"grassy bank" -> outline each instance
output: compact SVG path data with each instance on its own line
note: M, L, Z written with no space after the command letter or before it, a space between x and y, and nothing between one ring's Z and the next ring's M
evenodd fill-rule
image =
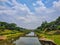
M39 38L45 38L51 40L52 40L58 45L60 45L60 34L53 34L57 31L49 31L51 32L41 33L37 33L36 31L36 35L37 34Z
M5 31L0 31L0 35L1 37L5 37L6 40L13 40L14 38L14 40L19 37L24 35L25 33L14 30L13 31L11 30L3 30Z
M0 45L15 45L15 43L12 43L15 41L21 37L22 36L26 36L24 35L29 32L24 31L26 32L23 32L15 30L3 30L5 31L0 31Z

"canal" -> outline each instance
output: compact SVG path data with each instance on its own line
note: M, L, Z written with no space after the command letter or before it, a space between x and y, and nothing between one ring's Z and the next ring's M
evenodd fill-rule
M39 38L35 36L34 32L30 32L32 33L27 34L23 37L21 37L15 41L13 42L8 41L10 40L6 41L0 41L0 45L41 45L41 44L38 39Z
M41 45L41 44L38 39L38 37L34 37L35 33L34 35L34 32L32 32L26 35L28 37L21 37L13 43L17 44L15 45ZM31 37L30 38L30 36L31 36Z

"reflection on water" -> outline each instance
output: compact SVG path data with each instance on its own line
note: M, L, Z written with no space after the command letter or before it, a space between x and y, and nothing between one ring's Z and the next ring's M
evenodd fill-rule
M13 43L16 43L16 45L41 45L37 37L19 37L21 38Z
M15 45L41 45L37 37L20 37L19 39L14 42L15 43L17 44ZM26 35L27 36L34 36L34 32L32 32Z

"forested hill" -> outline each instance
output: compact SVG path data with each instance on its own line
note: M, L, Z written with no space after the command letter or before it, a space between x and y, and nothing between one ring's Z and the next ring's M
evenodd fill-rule
M41 31L48 30L46 31L56 30L60 30L60 18L59 16L56 20L48 23L47 21L43 22L42 22L41 26L38 27L36 31L40 31L41 29Z

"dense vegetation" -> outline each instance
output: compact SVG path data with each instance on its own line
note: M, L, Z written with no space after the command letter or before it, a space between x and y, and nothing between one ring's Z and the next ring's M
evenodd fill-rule
M16 31L23 32L27 33L29 31L27 29L19 27L14 23L10 23L4 22L0 22L0 33L2 31L9 30L14 31L15 30ZM13 33L14 33L14 32L13 31Z
M21 36L23 36L28 33L31 32L27 29L19 27L14 23L1 22L0 23L0 40L3 40L4 41L5 39L5 43L7 40L7 42L11 41L10 42L17 39ZM13 39L13 40L12 41L12 39ZM0 44L1 44L1 43L0 42Z
M40 32L40 30L43 31L49 31L56 30L60 30L60 18L59 16L56 20L48 23L47 21L43 22L42 22L41 26L38 27L36 31Z
M60 45L60 17L59 17L54 21L50 22L44 21L46 22L42 22L41 26L38 27L35 31L39 38L45 38L51 40L52 40L58 45Z

